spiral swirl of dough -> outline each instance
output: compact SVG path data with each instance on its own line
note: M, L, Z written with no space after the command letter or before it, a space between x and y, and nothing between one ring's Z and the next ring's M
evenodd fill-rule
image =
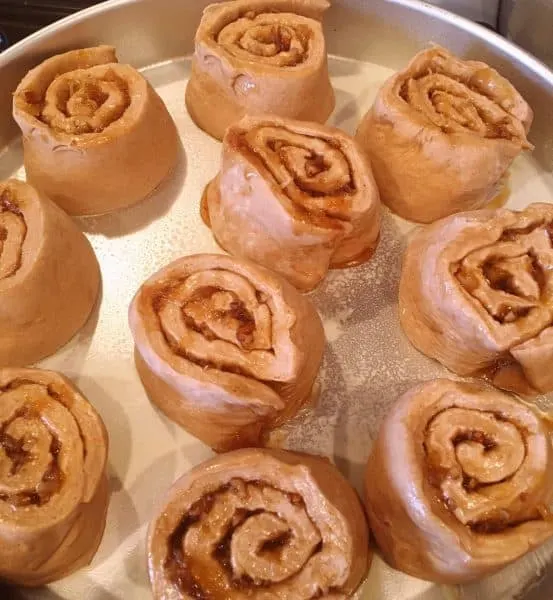
M53 81L46 91L44 102L39 118L55 130L69 134L77 134L100 133L119 119L130 106L130 98L128 84L124 78L119 76L115 70L122 67L116 66L107 69L101 65L84 70L78 70L62 74Z
M269 114L324 123L333 111L335 99L329 76L325 40L321 22L329 3L325 0L239 0L210 5L205 9L196 35L191 77L186 90L186 102L189 114L200 128L221 141L228 127L246 115Z
M348 598L360 582L368 563L367 532L361 507L353 490L332 465L320 458L281 451L259 450L242 450L223 455L194 469L174 485L166 500L163 511L150 526L149 565L155 598L233 600L252 598L259 600L288 597L303 600Z
M393 76L382 86L372 107L363 118L356 134L356 139L369 155L383 202L403 218L424 223L429 223L458 212L482 208L500 192L507 171L515 157L532 146L527 137L533 118L533 111L514 86L486 63L460 59L444 48L434 47L418 53L402 71Z
M95 553L103 533L108 500L105 472L107 457L107 435L102 421L92 407L66 379L56 373L29 369L1 369L0 377L0 577L24 585L38 586L60 578L87 564Z
M477 68L470 63L456 59L447 53L437 49L430 52L424 67L406 73L397 89L399 95L408 105L446 133L464 132L487 138L501 138L518 142L523 149L532 147L526 139L525 122L516 114L517 96L510 84L495 71L482 65Z
M400 318L405 333L417 348L460 375L486 375L498 386L527 395L535 395L553 390L553 375L549 367L553 356L553 208L546 204L534 204L520 212L504 210L461 213L438 222L414 236L406 252L400 285Z
M70 340L85 323L90 315L97 299L100 285L100 270L91 245L72 219L28 184L17 180L7 180L0 183L0 366L22 366L34 363L53 353Z
M298 288L304 290L313 289L323 278L329 268L355 265L370 259L378 243L380 228L380 200L369 163L349 136L333 128L275 117L247 117L228 129L224 139L222 167L218 176L208 187L205 198L209 215L209 222L215 237L222 247L234 255L246 257L279 272Z
M309 29L304 23L287 22L289 18L283 18L277 14L264 13L258 14L252 13L236 20L223 27L217 36L217 42L225 51L235 57L249 60L253 59L263 64L282 67L296 66L307 60L310 37Z
M321 322L312 304L284 281L267 271L248 262L217 255L197 255L180 259L156 274L142 286L131 305L130 321L137 349L137 367L151 399L171 418L214 448L220 450L259 444L265 432L292 417L309 398L321 360L324 341Z
M366 481L366 492L371 527L386 558L394 566L416 576L435 581L458 583L478 579L499 569L535 548L553 535L553 521L550 514L553 498L553 450L546 425L533 410L504 394L484 386L443 380L436 380L414 387L399 400L383 423L368 463Z
M132 66L119 63L114 48L105 45L69 52L51 57L27 73L14 93L13 114L23 133L24 158L27 180L71 215L92 215L104 213L136 203L155 190L176 164L178 155L178 137L176 128L162 100L144 77Z

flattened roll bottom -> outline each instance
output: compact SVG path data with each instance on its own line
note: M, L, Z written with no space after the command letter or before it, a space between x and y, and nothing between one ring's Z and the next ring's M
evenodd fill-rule
M329 268L333 270L347 269L356 267L362 265L370 260L374 255L379 244L380 240L380 232L375 242L364 250L358 254L358 255L343 262L331 262Z
M205 186L201 199L200 206L200 215L203 223L211 230L211 221L209 213L209 205L220 202L220 193L218 189L219 179L217 176ZM347 269L356 267L362 265L367 262L373 257L380 242L380 232L376 241L357 255L343 262L331 262L329 268L333 270ZM218 238L215 232L212 230L213 237L218 246L224 251L230 254L223 244ZM311 216L306 216L305 222L312 222Z
M163 398L165 402L174 406L179 406L183 401L183 397L161 378L154 374L137 349L135 349L134 356L135 365L141 381L145 388L152 403L168 417L180 425L196 437L211 447L216 452L226 452L245 447L264 446L271 430L275 426L273 422L266 418L259 417L254 421L245 426L240 427L240 434L236 438L232 437L226 442L206 440L206 435L201 426L194 426L194 420L171 414L166 406L157 400L158 395ZM220 427L227 424L227 419L222 415L207 412L202 420L206 422L205 428ZM186 404L191 404L193 399L185 397Z

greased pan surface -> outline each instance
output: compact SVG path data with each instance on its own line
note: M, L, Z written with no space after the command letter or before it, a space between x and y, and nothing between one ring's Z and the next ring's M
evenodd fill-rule
M157 499L187 469L210 456L210 451L155 410L146 397L133 365L133 343L127 324L127 308L138 286L151 274L176 257L195 252L219 251L199 215L201 191L218 170L220 145L194 126L184 107L184 92L189 73L194 33L206 0L114 0L80 13L32 36L0 56L0 180L13 175L24 179L19 133L11 117L11 94L26 71L46 57L70 49L104 43L116 45L120 60L141 68L166 103L178 127L183 147L176 172L151 197L134 207L106 216L77 220L96 250L104 276L102 304L76 339L40 366L62 371L72 378L101 413L110 434L110 484L112 496L105 538L91 567L44 590L0 591L0 597L35 599L139 600L151 597L145 562L145 533ZM324 322L328 345L320 380L320 403L274 436L273 444L328 455L359 490L366 459L381 420L397 397L416 382L447 374L444 369L417 353L402 335L397 316L397 292L402 253L412 225L385 212L381 244L373 260L359 268L332 272L313 296ZM485 60L509 77L537 113L530 138L537 150L516 160L511 170L508 207L521 208L531 202L553 202L553 74L535 60L497 36L465 20L425 4L403 0L337 0L325 19L332 80L338 103L330 122L352 133L384 80L430 42L442 44L464 57ZM547 582L539 583L553 560L553 542L499 574L477 584L456 588L431 585L391 570L377 556L359 599L402 600L548 598ZM553 405L553 398L538 399L544 408ZM155 160L145 148L145 160Z

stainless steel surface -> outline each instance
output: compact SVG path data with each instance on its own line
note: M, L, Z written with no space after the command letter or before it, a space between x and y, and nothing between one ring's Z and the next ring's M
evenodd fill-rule
M179 168L157 193L137 206L108 216L79 220L98 254L103 274L102 307L74 341L42 364L62 371L72 377L103 415L111 437L110 478L112 497L106 534L92 567L44 590L17 592L24 599L142 600L150 597L144 561L144 533L157 498L185 469L209 456L210 451L155 411L147 400L132 364L132 341L126 322L127 305L140 283L160 266L185 253L217 250L209 232L202 224L198 209L202 188L218 170L220 145L197 129L186 113L183 101L195 31L205 0L115 0L89 10L37 34L0 56L0 180L13 174L23 178L21 148L11 116L11 93L26 70L53 53L102 42L116 45L121 59L141 68L164 99L177 124L184 148ZM411 224L386 214L380 247L372 261L356 269L334 271L313 295L323 319L329 344L320 379L322 391L320 403L274 436L274 443L329 455L356 486L360 485L364 464L381 419L397 396L415 382L446 374L442 368L417 353L402 336L397 319L397 284L402 252ZM326 21L331 74L339 102L331 121L351 133L386 77L431 41L443 44L461 55L486 60L510 77L536 109L536 122L531 136L537 151L516 161L511 171L511 194L508 206L521 207L532 201L553 201L553 75L540 63L487 30L430 5L404 0L337 0ZM439 600L443 598L505 600L525 597L525 590L539 580L553 560L553 542L494 577L464 588L446 588L419 581L392 570L377 557L360 597L365 600ZM553 398L541 398L543 406L551 405ZM539 584L528 598L537 599Z
M430 0L430 3L477 22L485 23L491 26L495 29L499 10L500 0Z
M501 6L499 25L500 32L515 43L530 52L553 69L553 0L503 0Z

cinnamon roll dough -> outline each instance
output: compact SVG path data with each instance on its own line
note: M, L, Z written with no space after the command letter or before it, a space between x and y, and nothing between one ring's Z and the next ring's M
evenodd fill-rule
M366 574L371 559L368 543L368 531L363 511L356 493L333 465L323 458L279 450L248 449L231 452L201 464L177 481L164 500L150 527L148 543L149 572L155 600L181 600L208 597L213 600L238 600L246 597L258 600L277 598L284 600L345 600L351 596Z
M553 451L547 426L532 409L508 396L485 386L444 380L436 380L416 386L395 403L382 425L368 462L366 477L366 501L371 529L386 560L394 567L417 577L443 583L458 584L478 579L496 571L536 548L553 535L553 522L549 509L553 501Z
M310 399L323 354L324 336L321 321L312 303L276 274L247 261L220 255L194 255L177 260L154 275L140 288L130 307L130 325L136 347L136 366L149 397L167 416L217 451L262 444L267 432L293 416Z
M270 116L247 117L228 129L224 139L221 172L208 187L205 197L210 226L218 243L231 254L247 258L278 272L299 289L306 291L315 288L325 276L329 268L355 265L371 257L379 240L381 213L379 196L370 165L356 144L348 135L337 129L310 123Z
M460 375L485 375L497 386L526 395L553 392L553 224L553 204L533 204L521 212L502 209L494 211L484 210L458 214L439 221L415 234L405 253L399 292L400 319L404 332L416 348Z
M526 137L533 119L533 111L513 86L496 71L483 62L461 60L443 48L434 47L417 54L405 69L388 80L379 92L373 106L360 123L355 139L368 153L383 202L401 217L418 222L429 223L456 212L481 208L498 193L504 176L512 161L522 150L532 148Z
M9 180L0 183L0 366L22 366L36 362L56 351L73 337L88 319L99 294L100 272L94 252L86 238L71 219L59 208L27 184L16 180Z
M13 102L13 115L23 133L24 161L28 181L71 215L89 215L109 212L138 202L155 189L174 167L177 160L179 143L176 128L162 100L142 75L131 66L118 63L114 48L107 46L72 51L49 58L26 75L17 88Z
M108 489L106 471L108 438L100 416L69 380L57 373L33 369L8 369L0 369L0 579L22 586L41 586L62 578L89 564L95 554L103 535L108 504Z
M236 0L211 5L206 8L196 35L191 77L186 90L186 105L191 117L200 128L219 140L223 138L226 128L246 115L272 114L324 123L334 110L335 100L328 73L326 47L321 21L330 4L325 0Z

